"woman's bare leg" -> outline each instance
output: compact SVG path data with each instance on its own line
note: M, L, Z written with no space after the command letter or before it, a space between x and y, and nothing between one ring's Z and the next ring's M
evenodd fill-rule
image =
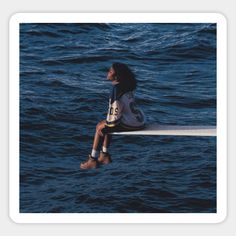
M102 151L106 153L109 151L107 150L109 147L111 142L112 136L111 134L102 134L101 131L105 126L105 121L102 121L97 124L96 131L94 137L93 147L93 151L97 153L97 150L101 148L102 145Z
M80 168L83 169L87 169L96 168L98 164L107 164L111 162L111 158L109 154L108 155L107 150L110 144L111 140L111 135L109 134L104 134L101 132L104 127L105 129L105 121L102 121L97 124L96 131L94 136L93 147L91 155L89 155L89 159L86 162L82 163L81 162ZM106 151L100 153L99 158L98 155L98 148L99 150L102 144L103 146L103 150L105 149Z
M105 140L104 136L100 136L98 132L99 131L96 131L94 137L93 146L93 150L98 150L100 146L103 141L104 140Z
M89 159L87 161L80 164L80 168L83 169L89 169L96 168L98 163L97 159L98 157L98 151L97 151L101 144L102 144L104 140L104 136L102 132L101 131L105 126L105 121L100 121L102 122L99 122L96 128L96 131L94 136L93 149L91 155L89 155Z
M107 135L103 135L101 131L105 126L105 122L104 120L100 122L99 122L96 127L96 131L94 137L93 146L93 150L96 150L97 151L100 147L103 142L104 144L105 139L108 139L104 137ZM110 140L105 141L107 142Z
M104 136L103 147L107 149L108 149L110 145L112 137L112 135L111 134L107 134Z

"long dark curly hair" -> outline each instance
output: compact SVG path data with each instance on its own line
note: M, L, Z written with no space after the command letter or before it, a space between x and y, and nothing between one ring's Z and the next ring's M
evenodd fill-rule
M112 68L114 69L115 73L115 77L118 82L119 82L119 86L121 87L123 91L131 91L135 90L137 86L137 82L134 74L126 64L116 62L118 63L112 63Z

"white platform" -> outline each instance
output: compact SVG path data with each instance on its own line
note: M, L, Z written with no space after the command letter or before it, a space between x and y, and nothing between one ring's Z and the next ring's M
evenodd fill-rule
M188 136L216 136L216 127L214 126L183 126L165 125L151 124L146 126L143 130L135 131L118 132L114 132L113 134L118 135L169 135Z

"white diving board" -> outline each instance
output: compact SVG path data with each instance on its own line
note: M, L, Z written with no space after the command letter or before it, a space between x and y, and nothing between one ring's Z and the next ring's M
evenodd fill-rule
M119 135L163 135L192 136L216 136L216 126L184 126L166 125L151 124L146 126L144 129L136 131L115 132L112 134Z

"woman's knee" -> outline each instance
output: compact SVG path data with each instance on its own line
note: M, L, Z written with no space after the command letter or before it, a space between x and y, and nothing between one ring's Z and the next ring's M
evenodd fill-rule
M101 130L103 128L104 128L106 121L104 120L102 121L100 121L97 125L96 127L96 131Z

